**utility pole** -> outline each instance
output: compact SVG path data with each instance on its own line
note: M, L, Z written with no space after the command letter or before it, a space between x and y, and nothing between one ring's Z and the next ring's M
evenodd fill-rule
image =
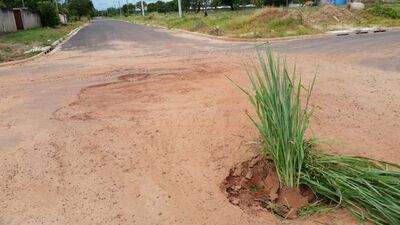
M146 15L144 13L144 5L143 0L141 0L141 4L142 16Z
M182 17L182 13L181 0L178 0L178 9L179 17Z
M23 8L25 8L25 5L24 0L22 0Z
M129 5L128 0L126 0L127 11L127 15L129 15Z
M120 15L121 17L122 15L122 8L121 10L120 0L118 0L119 7Z

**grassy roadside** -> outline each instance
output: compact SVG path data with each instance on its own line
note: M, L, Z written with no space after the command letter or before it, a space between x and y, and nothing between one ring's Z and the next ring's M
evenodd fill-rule
M288 9L274 8L252 9L232 11L210 11L208 17L204 17L202 13L194 14L185 14L183 18L179 18L175 12L167 13L151 13L143 17L137 14L127 17L113 17L119 19L134 23L148 24L157 25L169 28L175 28L219 36L250 38L259 38L263 37L268 38L323 33L330 30L347 29L357 27L390 26L400 26L400 20L373 15L367 11L357 12L351 12L344 7L326 6L324 7L302 8L292 8Z
M43 47L51 45L51 43L66 35L71 31L76 28L80 26L84 22L74 22L76 23L71 23L66 26L59 26L55 28L39 28L0 35L0 63L3 62L18 60L30 57L41 52L34 52L24 53L31 49L37 47Z

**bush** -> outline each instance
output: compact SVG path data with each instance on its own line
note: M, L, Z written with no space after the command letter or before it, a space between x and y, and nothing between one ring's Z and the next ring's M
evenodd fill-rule
M43 2L45 3L41 3L39 7L39 12L41 17L41 21L43 26L52 27L54 27L60 24L60 22L56 9L53 4L48 2Z
M395 8L388 5L378 5L376 6L368 9L368 10L370 13L376 16L388 17L394 19L400 19L400 10L399 8Z

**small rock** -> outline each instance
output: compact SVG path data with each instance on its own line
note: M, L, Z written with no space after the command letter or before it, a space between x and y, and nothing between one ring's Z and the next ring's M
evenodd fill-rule
M242 172L242 166L243 165L239 164L235 167L233 174L231 175L236 176L240 176Z
M239 205L240 201L238 198L231 198L230 201L233 205Z
M242 187L241 185L235 185L237 186L232 186L231 189L236 192L240 191Z
M259 156L255 157L250 161L248 166L250 167L248 168L253 168L259 161L259 157L257 157Z
M251 171L248 171L248 172L245 177L246 179L250 180L251 179L253 175Z
M246 186L247 180L246 178L242 177L240 181L240 185L242 186Z

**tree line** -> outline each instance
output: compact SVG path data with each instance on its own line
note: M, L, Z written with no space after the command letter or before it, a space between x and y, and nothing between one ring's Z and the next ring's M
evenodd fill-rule
M65 14L69 20L80 20L83 16L90 18L95 15L95 9L93 4L91 0L66 0L62 1L52 0L0 0L0 7L5 8L15 8L26 7L40 15L42 24L44 26L54 27L60 24L60 22L58 14Z
M203 11L206 15L207 9L214 9L220 6L227 6L231 10L236 10L244 7L243 6L250 4L254 5L255 7L270 6L286 6L287 2L286 0L182 0L182 10L187 13L198 13ZM101 11L97 11L97 14L103 16L115 16L120 14L120 13L126 16L132 14L136 12L140 12L141 8L141 3L140 1L133 4L131 3L125 4L120 8L115 7L111 7L105 10ZM172 12L178 11L178 1L176 0L166 2L162 1L157 1L153 3L149 3L143 2L144 6L147 12L157 12L161 13ZM300 0L300 2L304 1L306 0Z

